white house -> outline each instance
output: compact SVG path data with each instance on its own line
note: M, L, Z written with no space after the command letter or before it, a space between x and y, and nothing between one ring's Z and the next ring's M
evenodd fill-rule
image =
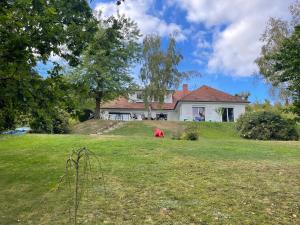
M235 121L239 116L245 112L245 108L248 103L249 102L237 96L234 96L229 94L204 85L197 89L192 91L188 91L188 87L185 83L181 91L169 91L169 94L165 96L165 99L163 104L154 101L150 103L151 111L151 115L152 119L163 119L173 121L215 121L222 122ZM104 104L102 108L102 114L104 118L114 120L141 120L148 117L148 109L145 109L145 105L141 96L141 91L137 91L133 94L128 97L129 98L122 97Z

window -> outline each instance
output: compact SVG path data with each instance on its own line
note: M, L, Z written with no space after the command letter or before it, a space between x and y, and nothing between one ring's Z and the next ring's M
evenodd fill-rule
M222 122L234 122L234 112L233 108L222 108Z
M137 102L143 102L143 96L142 92L137 92L136 95Z
M109 119L112 120L128 121L130 120L130 113L124 113L114 112L110 112L109 115Z
M193 120L196 121L205 121L205 107L192 107L193 116Z

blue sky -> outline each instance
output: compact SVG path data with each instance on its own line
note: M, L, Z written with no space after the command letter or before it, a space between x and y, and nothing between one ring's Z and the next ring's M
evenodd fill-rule
M265 99L270 99L269 92L269 88L259 76L257 67L254 62L255 58L259 55L260 49L262 44L259 39L266 26L269 17L279 17L285 19L289 19L289 12L288 7L294 1L290 0L253 0L249 1L241 0L233 0L229 1L223 0L126 0L121 6L117 7L115 1L105 0L94 0L91 4L92 8L97 11L102 11L102 15L106 17L117 13L124 14L136 21L143 35L155 33L163 37L165 43L169 35L175 34L177 38L178 47L184 58L179 68L180 70L185 71L193 70L200 72L202 76L184 82L189 84L190 89L194 89L205 84L227 92L233 94L243 91L247 91L251 92L250 101L262 101ZM45 66L40 63L38 67L41 74L46 74L49 65ZM133 69L133 76L138 77L138 69Z

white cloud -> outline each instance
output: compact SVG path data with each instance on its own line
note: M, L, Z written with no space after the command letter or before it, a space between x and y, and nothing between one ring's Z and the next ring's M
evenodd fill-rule
M161 36L168 36L174 34L177 40L181 41L186 39L184 32L179 24L173 23L168 23L159 17L155 16L150 13L155 2L155 0L129 0L131 1L126 1L119 6L118 9L120 14L124 14L132 19L136 21L143 35L151 34L155 33ZM109 2L107 3L98 3L95 8L96 11L101 11L103 16L106 17L117 14L117 8L115 2ZM166 9L164 8L160 13L164 13L162 12Z
M224 27L226 29L218 30L211 43L212 54L208 58L208 68L213 72L221 71L234 76L249 76L258 71L254 61L259 54L261 45L259 38L265 27L269 16L286 18L289 14L288 7L294 0L253 0L249 1L241 0L233 0L229 1L221 0L175 0L177 6L186 11L186 17L188 21L194 24L204 24L208 30L212 29ZM201 38L197 43L199 53L205 47L209 46Z

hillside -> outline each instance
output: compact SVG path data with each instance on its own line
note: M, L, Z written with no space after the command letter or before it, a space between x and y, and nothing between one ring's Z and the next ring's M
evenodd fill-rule
M171 137L172 133L178 130L182 130L188 125L193 122L183 122L161 121L134 121L130 122L121 122L122 126L119 128L107 133L107 135L137 136L145 136L152 137L154 132L155 128L160 128L165 132L167 137ZM230 139L235 138L239 138L236 133L235 127L235 123L228 123L206 122L196 123L199 128L200 138L217 139L224 139L228 138ZM91 120L75 125L72 129L72 133L77 134L93 134L97 133L97 131L105 129L118 123L117 121L97 120Z
M65 162L72 150L82 147L87 147L99 157L100 166L93 164L93 175L98 178L92 181L91 186L83 197L79 209L79 224L119 224L126 225L155 224L283 224L291 225L300 224L299 212L300 208L300 141L259 141L245 140L236 136L233 123L198 123L200 136L199 141L171 140L171 133L189 123L158 121L126 122L119 128L105 135L84 135L80 134L58 135L29 134L21 136L0 136L0 209L0 224L69 224L68 211L70 190L66 188L56 189L66 169ZM108 121L89 121L77 126L79 132L88 134L97 130ZM154 138L152 133L155 126L165 130L167 134L166 138Z

